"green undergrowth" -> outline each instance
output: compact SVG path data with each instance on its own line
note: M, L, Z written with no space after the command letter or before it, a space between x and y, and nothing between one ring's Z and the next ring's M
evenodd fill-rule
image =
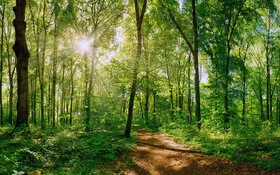
M165 125L160 128L160 131L165 133L171 136L181 143L185 144L189 147L194 150L200 151L207 154L215 155L221 157L225 157L240 163L245 162L250 162L257 163L259 169L273 170L274 169L280 169L280 128L273 128L269 122L264 122L261 126L255 127L257 126L240 126L237 128L233 128L225 132L223 129L208 129L214 127L208 127L207 123L203 126L201 131L197 131L195 127L184 123L177 123L173 122Z
M127 139L122 136L123 128L111 129L110 128L102 129L99 128L93 129L89 132L85 132L85 130L82 126L64 127L61 126L55 129L50 128L43 131L39 129L31 128L32 133L27 137L17 136L11 137L5 133L10 133L11 128L1 128L0 131L1 142L0 147L0 174L6 174L4 175L14 174L14 172L27 172L36 170L40 170L44 174L117 174L116 170L112 167L117 156L123 152L130 149L135 143L135 139Z

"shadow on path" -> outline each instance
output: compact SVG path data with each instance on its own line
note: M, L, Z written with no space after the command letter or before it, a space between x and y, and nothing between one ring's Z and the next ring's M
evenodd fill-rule
M280 175L280 171L275 171L271 172L265 171L258 171L257 165L250 163L239 164L224 158L218 158L213 156L190 150L186 148L182 145L177 143L171 138L163 134L155 133L142 129L136 128L138 134L136 138L137 140L138 146L132 150L129 154L129 158L133 164L133 166L127 170L126 170L124 174L129 175L240 175Z

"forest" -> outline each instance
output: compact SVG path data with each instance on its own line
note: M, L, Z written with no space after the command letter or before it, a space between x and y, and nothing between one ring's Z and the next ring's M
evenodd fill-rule
M280 174L280 4L279 0L77 0L0 0L0 144L0 174L28 175L58 174L129 174L128 170L132 170L137 174L205 174L245 174L245 169L247 174ZM178 171L175 166L153 170L146 165L142 167L133 159L143 159L137 153L142 146L158 148L164 147L164 152L178 150L183 145L181 152L202 156L205 162L215 159L220 160L210 165L202 164L182 168ZM165 137L176 141L171 148L151 142L157 139L164 142Z

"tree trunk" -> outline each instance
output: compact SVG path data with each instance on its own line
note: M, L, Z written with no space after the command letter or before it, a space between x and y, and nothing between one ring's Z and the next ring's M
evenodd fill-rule
M200 130L201 128L201 121L200 104L200 94L199 77L198 59L198 28L197 24L196 7L196 0L192 0L192 15L193 23L194 41L194 47L193 54L194 60L195 78L195 93L196 109L195 114L196 112L196 124L198 129Z
M267 37L265 50L266 58L266 81L267 79L266 86L266 109L267 115L266 113L267 120L271 120L272 122L272 107L271 90L271 75L270 58L269 48L270 42L270 24L271 26L270 17L268 20Z
M243 124L245 122L246 110L246 63L247 53L249 46L248 44L247 44L244 56L242 68L243 68L242 73L243 84L241 85L243 85L242 90L243 91L242 94L242 120ZM241 52L239 49L239 56L241 59Z
M262 82L260 77L259 80L260 78L259 83L259 95L260 109L260 117L261 121L264 121L265 119L264 109L263 100L263 95L262 86L261 88Z
M65 97L66 91L65 76L65 67L66 69L65 63L63 63L62 68L62 76L61 89L61 93L60 108L60 114L63 115L64 115L65 111Z
M196 0L192 0L192 16L193 32L194 36L193 41L192 43L187 36L183 31L176 19L172 14L170 10L171 9L168 9L169 15L173 23L188 46L193 56L194 62L194 69L195 73L194 77L195 95L195 101L196 105L195 107L196 125L198 130L202 129L201 128L201 122L200 103L200 96L199 77L199 68L198 63L199 65L198 56L198 29L196 11Z
M56 111L57 107L56 100L56 93L57 75L57 58L58 40L57 21L58 15L56 14L57 12L55 12L54 23L54 33L53 52L53 56L52 69L53 73L52 78L52 111L52 126L55 127L56 123ZM59 8L55 6L54 8ZM56 9L54 10L56 11Z
M36 119L36 105L37 101L36 103L37 97L36 99L37 93L37 83L36 79L37 79L36 77L32 80L31 78L30 90L31 88L31 108L30 106L31 110L31 119L34 125L35 123L35 126L37 122ZM36 72L37 72L37 68L36 67ZM36 73L35 76L37 76L36 74L38 74Z
M245 62L246 58L244 58L243 67L243 86L242 90L243 88L242 97L242 120L243 124L245 122L245 118L246 104L246 77L245 66Z
M188 111L188 123L191 124L192 124L192 113L191 102L192 104L191 97L191 55L190 53L188 60L188 107L187 105Z
M71 81L70 79L71 83L71 87L70 102L70 125L72 125L73 119L73 107L74 91L74 73L73 68L74 66L73 59L71 59Z
M3 10L2 11L2 17L1 21L2 19L1 26L2 30L1 31L1 50L0 71L0 87L1 85L0 90L0 124L3 125L4 125L3 107L3 93L2 89L3 85L2 87L3 81L3 64L4 60L2 59L4 59L3 55L4 49L4 28L5 12L6 14L5 9L5 1L3 1L1 5L2 5Z
M93 86L94 70L94 63L97 58L97 43L96 39L97 39L96 33L95 32L94 38L93 51L93 55L91 61L91 68L89 85L87 93L87 103L86 107L87 105L86 112L86 130L89 131L90 127L89 129L91 114L91 101Z
M45 129L46 124L45 123L45 110L44 103L45 93L44 91L45 87L44 83L45 67L45 54L46 50L47 36L47 28L45 16L46 12L46 0L44 0L43 15L43 23L44 33L43 44L42 55L41 70L39 70L39 74L40 92L40 98L41 104L40 102L41 114L41 129Z
M124 136L126 137L130 137L132 120L133 116L133 112L135 93L136 95L137 82L138 70L139 62L141 58L142 48L142 25L144 17L146 11L147 3L148 0L144 0L143 7L142 5L141 15L139 9L139 5L138 0L134 0L136 16L137 37L137 54L135 63L134 68L133 78L131 88L129 104L127 121Z
M9 42L11 39L11 30L9 26L8 28L6 38L6 47L8 62L8 66L9 84L9 124L12 125L13 125L14 121L13 116L13 108L14 104L13 100L14 92L14 81L13 83L15 72L15 65L14 67L15 62L13 62L13 58L10 53L10 46Z
M180 86L181 86L179 82L178 96L179 106L178 105L179 109L179 113L181 118L184 117L182 115L183 111L184 103L183 104L184 100L184 96L182 90Z
M13 48L16 55L17 61L16 67L17 73L17 81L18 87L17 94L18 92L17 113L17 118L16 122L15 129L21 126L23 126L28 127L29 107L29 102L28 73L28 63L30 55L30 54L27 47L25 34L26 30L25 13L26 4L26 0L16 0L16 7L12 8L15 14L15 19L13 22L15 28L16 36L15 44L14 44Z
M9 80L9 85L10 89L9 94L9 124L12 125L13 125L14 121L13 120L13 99L14 85L13 80L14 78L15 68L16 67L12 68L12 62L11 58L12 59L10 55L9 46L8 41L7 44L7 48L8 64Z
M278 126L280 123L280 88L278 85L277 90L276 105L276 120Z
M167 64L167 76L169 89L170 105L170 113L171 119L173 122L175 115L173 97L173 87L171 83L171 81L169 69L168 65Z
M149 123L149 101L150 95L149 80L149 76L147 72L147 84L145 98L145 102L144 113L146 124L147 126Z

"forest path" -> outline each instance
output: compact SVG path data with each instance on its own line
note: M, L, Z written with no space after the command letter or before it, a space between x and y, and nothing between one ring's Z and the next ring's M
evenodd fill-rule
M128 155L129 159L135 164L129 169L125 171L124 175L229 175L262 175L273 174L275 175L280 174L280 171L269 172L265 171L257 171L257 165L251 163L247 163L239 164L224 158L220 158L213 156L189 150L181 144L176 143L173 139L163 134L157 133L153 133L144 129L137 128L137 145Z

